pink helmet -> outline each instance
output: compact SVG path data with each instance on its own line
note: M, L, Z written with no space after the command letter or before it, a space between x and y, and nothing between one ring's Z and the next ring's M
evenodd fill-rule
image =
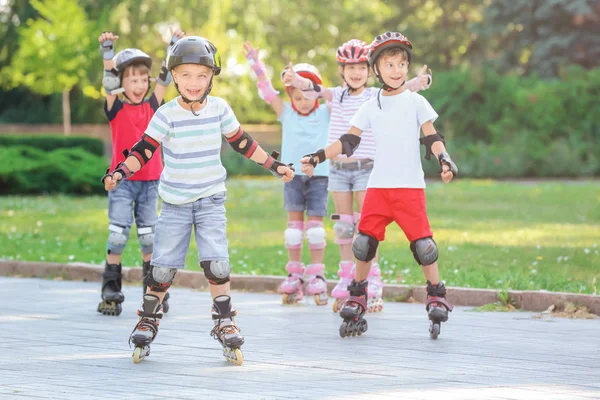
M370 46L366 42L356 39L352 39L342 45L337 49L336 60L340 65L350 64L369 63L368 54Z

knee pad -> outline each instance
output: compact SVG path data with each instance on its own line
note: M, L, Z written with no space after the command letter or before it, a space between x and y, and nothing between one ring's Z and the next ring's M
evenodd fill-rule
M161 292L166 292L171 286L174 278L177 272L176 268L157 267L151 265L150 270L144 277L144 285L149 286L152 291Z
M434 240L430 237L425 237L412 242L411 241L410 248L414 257L418 264L425 266L433 264L438 258L438 251L437 246Z
M355 219L353 215L345 214L338 214L335 219L338 221L334 225L334 232L335 236L334 243L339 244L351 244L355 233ZM334 218L334 216L331 217Z
M323 249L326 245L326 232L323 225L322 221L311 220L307 222L307 228L306 235L309 246L309 248L314 250Z
M206 277L209 282L214 285L221 285L226 283L230 281L230 272L231 270L229 262L226 260L209 260L205 261L201 261L200 264L204 271Z
M148 247L152 248L153 244L154 234L154 228L155 227L152 226L148 227L138 227L137 230L138 239L142 247Z
M112 248L121 248L125 246L128 240L129 236L129 228L123 227L117 225L109 224L108 250L111 252Z
M304 226L304 221L288 221L288 227L284 233L285 243L285 247L289 249L297 249L302 247Z
M371 261L375 257L378 246L379 241L375 238L365 234L360 231L354 240L352 247L353 253L358 260L366 262Z

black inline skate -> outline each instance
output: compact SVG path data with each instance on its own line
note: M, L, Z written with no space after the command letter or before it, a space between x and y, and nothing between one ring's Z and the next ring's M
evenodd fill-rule
M430 281L427 281L427 293L426 308L430 322L429 332L432 339L436 339L440 333L441 326L441 322L446 322L448 319L448 312L453 310L453 306L446 301L446 289L444 283L440 282L433 286Z
M106 261L103 276L102 289L102 299L97 308L97 312L101 313L105 315L119 316L122 311L122 306L121 304L124 300L124 296L121 291L122 285L122 268L121 264L109 264Z
M215 324L210 334L215 339L219 341L223 348L223 355L228 362L238 365L242 365L243 361L243 354L240 348L244 343L244 338L235 324L233 317L237 316L237 312L232 308L230 295L222 295L214 298L213 303L212 318Z
M368 280L363 280L358 282L357 283L354 279L348 287L348 289L350 296L346 301L340 312L340 316L344 319L339 329L339 333L342 338L348 336L359 336L366 332L368 328L367 322L363 317L367 310L367 296Z
M152 294L144 294L143 299L142 306L138 309L137 313L140 317L130 336L130 347L132 343L135 347L133 354L133 362L138 363L150 354L150 345L156 337L161 319L163 315L162 306L158 297Z

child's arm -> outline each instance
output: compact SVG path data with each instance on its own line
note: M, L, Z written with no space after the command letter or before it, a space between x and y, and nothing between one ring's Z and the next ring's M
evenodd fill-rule
M323 86L315 83L310 80L299 75L294 72L291 61L284 71L281 78L283 82L286 86L292 86L301 89L306 98L316 99L317 98L322 98L329 103L333 98L333 93L331 89L326 88Z
M294 176L294 171L290 164L289 166L277 161L278 155L275 151L272 155L268 155L253 138L240 127L237 130L225 135L227 141L235 151L241 154L245 157L253 161L267 169L277 176L282 178L284 182L288 182L292 180Z
M436 157L442 169L441 174L442 180L447 184L458 172L457 166L452 160L446 150L444 136L436 131L432 121L426 121L421 128L425 137L420 139L421 144L425 145L426 149L425 159L429 160L432 154Z
M112 172L108 170L101 180L104 184L107 191L113 190L125 179L130 177L146 165L158 149L160 145L160 141L144 133L142 137L131 149L128 153L125 161L118 164Z
M260 97L265 101L272 106L278 117L280 116L283 111L284 106L283 101L278 95L280 93L274 89L271 82L267 76L265 67L259 59L258 56L258 49L254 48L250 42L246 41L243 45L243 52L258 80L257 85Z
M106 102L106 108L109 113L118 95L112 93L112 91L120 88L120 83L119 74L115 67L115 64L113 58L115 54L113 44L120 37L110 32L104 32L99 36L98 40L100 44L100 49L103 59L104 70L102 83L105 90Z
M158 103L160 105L162 102L167 89L172 80L171 75L167 68L167 58L170 50L173 45L181 38L185 36L185 32L178 28L173 31L171 29L172 38L167 48L167 57L162 61L161 68L159 75L156 80L157 85L155 87L154 93Z
M306 155L301 159L302 167L302 172L309 176L312 176L315 167L326 160L337 156L341 154L351 157L358 147L360 143L360 135L364 131L352 125L347 134L342 135L339 139L324 149L320 149L313 153Z
M415 92L428 89L432 83L432 78L431 73L427 74L427 65L424 65L416 77L406 82L405 85L406 89L410 91Z

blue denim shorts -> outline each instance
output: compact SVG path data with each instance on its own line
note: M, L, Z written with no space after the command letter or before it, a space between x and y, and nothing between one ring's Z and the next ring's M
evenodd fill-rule
M347 192L366 191L370 175L372 171L373 164L373 160L360 160L360 163L354 163L350 162L346 163L332 162L330 166L330 170L328 191Z
M322 176L317 176L309 177L305 175L295 175L292 181L285 183L284 188L284 207L287 212L302 212L306 211L308 216L327 216L328 191L327 193L328 177Z
M185 262L190 242L191 234L193 229L198 251L198 261L215 260L228 260L228 242L226 236L226 212L225 208L226 192L220 192L208 197L199 199L191 203L176 205L163 201L161 211L155 231L154 248L151 263L155 267L176 268L181 269L185 267Z
M117 255L122 254L130 234L130 229L133 224L135 218L138 236L145 233L151 233L158 219L158 180L146 181L136 181L124 180L115 190L108 192L109 200L108 208L109 226L109 230L112 235L123 239L113 240L109 239L107 246L107 253ZM152 245L141 245L142 254L148 254L153 252Z

